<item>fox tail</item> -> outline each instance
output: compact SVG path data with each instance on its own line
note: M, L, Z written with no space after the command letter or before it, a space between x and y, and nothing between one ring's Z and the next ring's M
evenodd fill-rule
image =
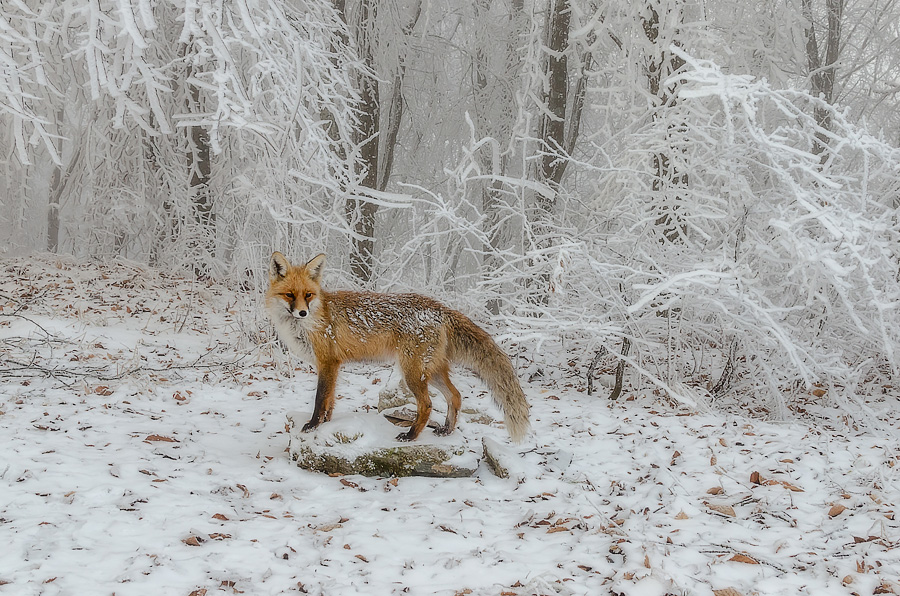
M461 313L453 311L450 320L450 332L449 337L450 359L472 369L488 387L494 400L503 411L506 429L514 442L521 442L530 429L529 416L529 406L509 357L499 348L490 335Z

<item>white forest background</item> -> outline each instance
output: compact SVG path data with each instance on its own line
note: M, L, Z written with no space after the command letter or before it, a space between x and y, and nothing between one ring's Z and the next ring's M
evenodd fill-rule
M0 253L9 257L48 251L103 261L119 258L229 283L255 296L266 286L267 257L276 249L301 260L326 251L328 285L428 293L471 315L505 341L527 376L585 381L585 374L621 371L631 389L655 390L673 400L700 409L736 403L764 416L782 417L812 401L827 402L855 420L878 425L864 401L892 387L900 348L900 221L900 4L895 0L643 0L635 2L564 0L454 1L298 0L5 0L0 6ZM264 324L259 313L245 335L252 342Z

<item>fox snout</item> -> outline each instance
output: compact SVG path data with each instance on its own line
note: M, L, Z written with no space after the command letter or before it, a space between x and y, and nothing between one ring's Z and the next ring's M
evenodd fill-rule
M295 308L293 309L292 310L292 315L296 318L306 318L309 314L307 310L299 310Z

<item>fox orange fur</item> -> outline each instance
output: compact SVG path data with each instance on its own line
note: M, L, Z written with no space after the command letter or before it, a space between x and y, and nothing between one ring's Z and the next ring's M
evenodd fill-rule
M292 352L317 366L318 376L314 412L302 431L308 431L331 419L335 398L335 384L340 366L345 362L395 360L399 365L406 383L418 402L416 418L410 429L396 438L407 442L416 439L428 422L432 407L427 387L429 383L442 393L448 404L446 422L435 432L446 435L454 431L462 397L449 378L449 364L459 363L471 368L485 383L504 412L507 431L514 441L521 441L529 430L529 407L510 360L487 333L464 315L422 295L340 291L328 293L319 284L325 257L322 253L301 266L293 266L282 253L275 251L270 260L270 286L266 294L266 310L279 336Z

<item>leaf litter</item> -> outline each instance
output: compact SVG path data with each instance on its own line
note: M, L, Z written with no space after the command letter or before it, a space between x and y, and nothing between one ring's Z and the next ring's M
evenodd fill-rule
M518 478L497 479L484 463L467 479L331 477L298 469L286 456L285 412L311 404L316 380L311 367L291 360L275 342L258 306L259 296L237 293L222 285L189 281L124 261L102 265L58 258L0 260L0 525L5 545L0 554L0 594L150 593L463 594L579 594L732 596L758 594L900 594L899 435L788 421L773 423L719 412L689 413L643 393L613 402L570 388L525 383L535 430L522 445L507 447L520 458ZM367 412L373 405L372 379L393 376L389 366L348 366L341 374L339 410ZM481 384L464 371L454 371L468 408L495 414ZM475 445L485 438L509 445L499 423L462 422L459 430Z

